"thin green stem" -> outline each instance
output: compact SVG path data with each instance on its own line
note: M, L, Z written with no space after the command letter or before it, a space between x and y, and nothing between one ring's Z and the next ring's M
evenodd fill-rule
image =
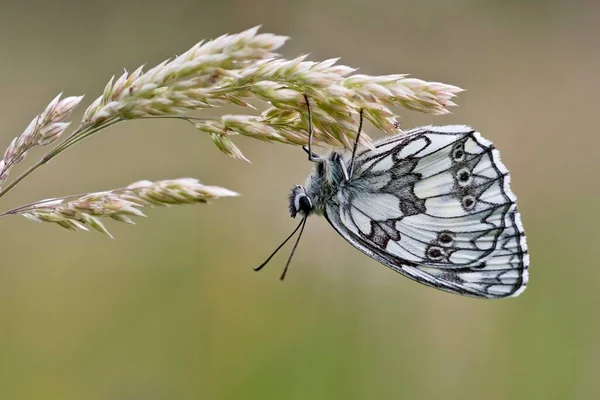
M8 215L15 214L32 209L37 205L43 203L39 201L38 202L34 202L14 208L0 213L0 217L3 217ZM52 199L55 200L61 200L64 198L58 198L56 199ZM69 197L65 197L64 199L65 199Z
M28 169L13 181L2 189L0 192L0 198L6 194L9 191L17 184L33 172L42 165L46 163L49 159L47 159L44 157L41 159L35 164Z
M58 146L54 149L47 153L44 157L50 159L54 157L60 153L73 145L78 142L99 131L117 123L122 120L115 118L104 122L100 125L94 127L90 126L83 127L77 130Z
M0 198L12 189L16 185L40 167L65 150L73 145L89 136L120 121L120 118L106 121L100 125L95 127L86 126L79 128L59 145L54 149L47 153L35 164L29 168L9 184L0 190Z
M214 118L202 118L198 117L182 116L173 116L165 115L163 116L147 116L139 118L141 119L173 119L182 120L187 122L193 125L193 121L207 121L214 120Z
M26 204L0 213L0 217L2 217L13 214L17 214L25 212L30 210L42 208L37 206L53 201L62 201L70 199L75 199L83 197L92 193L90 192L84 193L59 197L55 198L38 201ZM128 188L122 188L120 189L112 190L111 193L118 193L122 192Z

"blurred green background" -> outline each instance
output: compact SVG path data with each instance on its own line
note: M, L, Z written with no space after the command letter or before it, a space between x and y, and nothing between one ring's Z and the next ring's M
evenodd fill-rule
M85 106L100 94L109 76L145 63L151 65L184 51L199 40L264 24L262 31L292 36L281 53L288 58L310 52L312 61L335 57L367 74L411 73L415 77L466 87L451 116L437 117L402 111L403 128L424 124L470 124L496 143L513 175L513 190L518 194L532 259L530 288L519 299L480 301L442 293L407 280L353 249L321 218L311 218L285 284L277 281L286 257L281 255L261 273L251 271L294 226L286 209L288 188L304 181L311 167L300 149L241 138L237 143L254 164L229 159L216 150L207 137L184 124L171 121L134 121L111 128L61 155L2 199L2 210L41 198L120 187L136 180L191 176L241 192L243 196L209 205L150 210L136 228L108 222L116 241L96 233L73 233L50 224L41 226L16 217L2 219L0 265L0 399L152 399L600 399L600 282L598 218L599 171L597 110L600 63L600 1L441 1L360 0L332 1L123 1L81 2L58 0L51 2L0 2L0 75L1 145L3 149L57 93L86 94ZM29 154L29 162L43 154L38 150Z

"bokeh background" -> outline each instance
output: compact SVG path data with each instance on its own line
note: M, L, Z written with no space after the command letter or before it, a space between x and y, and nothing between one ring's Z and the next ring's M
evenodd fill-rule
M251 271L294 226L286 210L288 188L304 181L311 167L301 149L240 138L237 142L253 164L229 159L216 150L206 136L181 123L170 121L135 121L110 128L61 155L2 199L2 209L47 197L119 187L137 180L191 176L241 192L243 197L221 200L212 205L150 210L136 228L109 222L115 241L97 233L76 233L14 217L0 220L0 399L151 399L594 399L600 397L600 297L598 112L600 1L439 0L435 1L365 0L325 1L123 1L81 2L58 0L51 2L0 2L0 144L3 149L57 93L87 94L86 105L100 94L109 76L145 63L151 65L184 51L199 40L263 24L263 30L293 37L281 52L288 58L310 52L312 61L335 57L367 74L410 73L416 77L466 87L451 116L437 117L403 111L403 126L459 123L473 125L498 146L513 175L513 190L518 194L532 259L530 286L521 298L498 301L480 301L442 293L404 279L351 247L320 218L311 219L285 283L277 281L286 257L282 255L260 273ZM32 151L30 162L43 153Z

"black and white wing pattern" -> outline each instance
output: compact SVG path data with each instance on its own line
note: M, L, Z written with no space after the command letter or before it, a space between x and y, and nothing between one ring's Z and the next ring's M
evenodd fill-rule
M365 150L357 155L354 174L346 184L338 188L336 196L326 203L325 215L334 228L354 246L390 268L419 282L445 291L479 298L498 298L516 296L523 292L527 284L529 259L524 231L516 204L516 198L509 187L510 177L494 145L468 126L446 126L442 127L424 127L376 142L374 150Z

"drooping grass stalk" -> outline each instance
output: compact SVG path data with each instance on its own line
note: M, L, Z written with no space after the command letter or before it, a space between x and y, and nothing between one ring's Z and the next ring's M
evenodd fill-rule
M59 198L48 199L18 207L2 213L0 217L8 215L20 215L36 222L53 222L67 229L87 231L89 227L113 237L100 220L108 218L118 221L133 224L132 216L145 217L141 209L146 207L204 203L223 197L237 196L238 194L222 187L202 185L198 180L191 178L180 178L180 179L160 181L156 182L144 181L135 182L123 188L100 192L67 196Z
M273 57L277 54L272 52L285 43L287 37L270 34L258 34L258 27L233 35L224 35L207 43L200 42L182 55L162 63L146 72L141 67L130 74L126 72L117 80L111 79L105 88L104 93L89 106L84 115L80 126L64 141L53 150L49 152L32 167L7 186L0 190L0 198L35 170L66 149L93 134L119 121L142 118L154 115L181 115L188 111L210 107L214 107L228 103L246 104L234 95L222 96L217 95L205 96L201 94L204 87L214 86L237 69L248 67L258 60ZM16 149L25 152L33 146L43 144L38 142L17 141L18 137L13 143L24 143ZM76 98L77 102L71 101L70 112L82 98ZM5 163L12 161L5 156ZM62 112L61 116L65 117L69 114ZM2 176L7 177L0 172L0 185ZM43 116L48 114L49 105ZM66 124L60 133L69 125ZM54 140L60 136L55 134Z
M311 103L315 145L351 147L357 131L357 116L360 110L373 127L387 134L399 133L398 117L393 108L403 108L436 115L448 114L448 108L455 105L452 100L462 89L455 86L409 78L401 74L378 76L354 74L355 68L339 64L337 58L314 63L302 56L289 60L279 57L275 52L286 42L287 37L258 32L256 27L240 33L200 42L179 56L165 61L146 71L141 67L130 73L126 71L118 78L110 79L103 92L86 110L78 127L65 139L10 183L4 185L13 166L22 161L31 148L56 143L70 123L65 121L83 97L56 97L30 124L22 134L13 140L0 161L0 198L40 167L70 147L119 122L145 118L170 118L185 120L207 134L219 150L232 157L248 161L233 141L237 134L265 141L304 146L308 140L308 121L304 96L309 96ZM114 198L122 189L101 193L111 193L111 200L106 202L99 198L94 203L93 212L84 212L80 206L82 199L64 198L34 203L24 208L14 209L0 215L19 214L35 220L56 222L65 227L80 230L87 225L105 231L93 218L105 212L114 219L125 218L114 212ZM232 104L251 109L262 107L262 112L257 115L236 114L207 119L193 117L188 113ZM360 136L363 144L370 144L370 138L364 131Z

